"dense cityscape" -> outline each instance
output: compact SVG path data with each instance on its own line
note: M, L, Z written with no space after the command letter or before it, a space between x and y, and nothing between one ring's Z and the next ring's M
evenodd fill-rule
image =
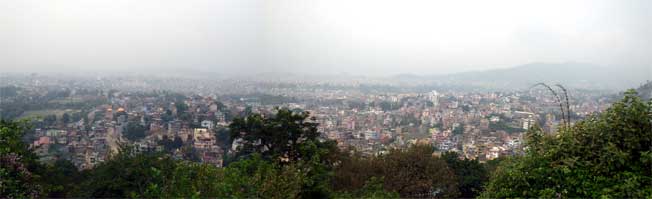
M192 80L180 78L170 90L158 90L155 81L138 77L96 77L97 81L33 74L3 77L2 116L8 119L28 118L34 120L35 128L28 140L42 159L51 161L60 158L70 160L80 169L89 169L116 153L122 144L132 144L142 151L164 151L179 159L196 160L222 167L223 159L239 147L237 141L230 142L228 127L234 117L242 117L254 113L273 115L278 108L309 112L319 125L318 129L324 138L336 140L340 149L356 151L366 155L384 154L391 149L404 148L413 144L431 144L438 152L455 151L470 159L476 159L482 162L504 156L509 156L522 153L523 133L536 124L552 134L563 121L559 105L552 94L543 87L512 91L468 91L445 88L423 92L412 89L373 84L369 86L302 82L262 82L248 81L236 86L246 88L255 84L257 89L242 89L241 93L225 92L209 83L195 85ZM570 91L571 122L597 113L609 106L612 97L595 91L576 89Z

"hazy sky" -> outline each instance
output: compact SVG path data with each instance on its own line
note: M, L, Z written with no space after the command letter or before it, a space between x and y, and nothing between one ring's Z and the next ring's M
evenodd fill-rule
M114 71L139 70L172 71L183 68L196 71L224 72L229 74L255 72L339 73L385 75L402 73L433 74L506 67L535 62L583 62L614 66L652 64L652 1L646 0L581 1L565 0L528 1L518 0L498 1L374 0L205 0L3 0L0 6L0 66L2 70L40 71L58 69L78 69L82 71Z

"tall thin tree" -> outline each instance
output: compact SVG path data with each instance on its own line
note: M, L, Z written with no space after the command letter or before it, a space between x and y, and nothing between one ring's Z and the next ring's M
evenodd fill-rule
M570 128L571 122L570 114L570 110L569 99L567 89L560 84L555 84L555 86L559 87L563 92L565 98L566 108L566 114L567 120L566 118L567 124L567 128Z
M556 91L546 84L544 83L538 83L529 88L533 88L538 86L542 86L546 88L552 93L556 100L559 105L562 116L562 121L564 124L565 127L567 123L564 111L563 104L559 96Z

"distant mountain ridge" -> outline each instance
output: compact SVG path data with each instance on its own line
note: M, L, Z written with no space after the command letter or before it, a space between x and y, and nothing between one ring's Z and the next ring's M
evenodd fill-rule
M639 96L644 99L648 100L652 99L652 81L647 81L646 83L642 85L638 88L635 90L637 91Z
M570 62L568 63L533 63L510 68L458 73L445 75L418 76L419 78L428 79L441 84L451 84L471 86L499 89L521 89L529 87L539 82L554 83L559 83L572 88L582 88L604 90L614 90L614 91L638 87L640 83L648 80L652 80L652 69L648 66L609 67L591 64ZM412 75L403 74L395 78L416 78Z

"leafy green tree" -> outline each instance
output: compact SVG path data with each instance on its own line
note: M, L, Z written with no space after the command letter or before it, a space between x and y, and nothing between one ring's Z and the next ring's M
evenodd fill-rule
M293 165L282 167L262 159L258 154L253 155L232 164L225 168L218 168L214 166L205 164L188 162L178 162L174 170L164 184L159 184L150 187L142 197L167 197L230 198L298 198L301 191L301 183L304 182L304 174L300 172L298 168Z
M486 161L483 165L484 165L486 172L487 170L487 176L486 174L487 179L484 180L488 181L489 179L491 174L494 173L499 166L502 162L508 159L508 156L501 156L495 159ZM487 182L483 182L483 183L485 186Z
M137 122L128 122L128 123L125 130L123 134L126 138L132 141L136 141L146 137L146 133L147 131L146 127L142 125Z
M255 154L250 157L231 164L224 170L225 175L223 181L219 183L222 190L222 195L230 197L243 198L298 198L301 191L301 186L306 174L299 172L298 168L292 165L281 167L264 160L259 155Z
M636 92L632 90L626 92L622 100L613 104L609 109L599 115L578 122L570 128L561 130L555 135L545 135L540 128L535 127L528 132L527 145L528 149L523 157L511 158L502 162L486 187L485 192L480 196L492 198L519 197L542 197L546 198L557 197L582 198L648 198L652 196L652 128L652 102L645 102L636 96Z
M242 113L242 117L246 117L252 114L253 112L253 110L251 106L247 106L243 112Z
M371 177L365 184L362 188L351 192L342 191L344 192L338 192L333 195L333 198L366 198L375 199L396 198L400 197L399 193L386 191L383 186L384 182L383 178Z
M482 190L482 186L488 179L487 168L483 165L477 160L471 160L466 158L460 159L458 154L454 152L446 152L442 154L442 158L446 161L448 165L453 171L457 177L460 195L460 197L465 198L474 198L479 195Z
M433 150L431 146L423 145L415 145L405 149L395 149L384 155L371 157L358 157L354 155L348 158L344 159L335 171L335 176L333 181L333 185L336 191L341 191L351 193L363 188L372 177L380 178L384 178L384 190L398 193L402 197L414 198L419 197L430 197L447 198L460 196L457 185L457 180L453 172L444 160L433 156Z
M218 128L215 133L215 134L217 145L221 147L222 148L227 149L231 148L232 141L230 133L230 129L226 128Z
M227 110L226 109L227 107L222 102L218 101L214 101L215 105L216 104L218 112L219 111Z
M0 197L5 198L17 198L38 197L42 194L44 190L40 180L41 176L39 174L42 167L37 161L36 156L21 139L25 131L30 128L25 121L19 122L0 120Z
M193 117L191 113L187 112L178 112L177 115L178 115L177 117L179 120L191 123L193 122ZM196 123L198 124L194 124L198 127L199 127L199 123Z
M183 101L177 101L175 104L175 106L177 110L177 116L178 116L182 113L186 112L189 108L187 104Z
M401 108L400 104L393 102L385 101L383 101L379 103L380 108L384 111L389 111L396 110L400 108Z
M164 197L191 197L195 198L200 197L228 197L224 192L224 188L219 186L222 183L224 178L224 170L215 166L206 164L189 162L178 162L170 179L168 179L166 184L161 189Z
M300 196L303 198L326 198L330 196L331 192L331 187L330 185L333 174L334 165L339 162L339 151L336 147L336 143L333 141L327 141L323 142L317 141L308 141L300 146L300 153L304 156L298 161L293 163L293 165L300 169L305 176L304 180L302 184Z
M301 145L311 141L316 143L319 135L317 128L318 123L314 122L314 118L309 119L312 121L306 121L309 115L309 112L294 113L287 109L278 109L277 115L270 117L265 117L259 114L254 114L250 115L245 118L236 118L230 126L232 139L242 139L241 146L239 153L244 155L254 153L260 153L264 159L287 162L290 161L296 161L302 158L310 158L301 153Z
M44 173L48 177L44 177L43 180L47 186L45 187L48 193L46 197L53 198L57 198L72 197L75 192L77 187L77 183L81 181L81 174L72 162L64 159L57 159L54 163L47 165Z
M367 182L371 178L375 176L378 177L382 177L383 175L380 165L379 157L364 157L360 154L352 153L354 154L343 154L340 162L335 169L335 173L333 177L332 186L335 191L346 193L351 193L362 188Z
M461 125L453 129L452 133L455 135L460 135L464 133L464 127Z
M302 197L303 190L311 179L306 176L311 173L306 171L306 166L297 164L279 165L263 159L260 155L254 154L231 164L225 168L220 168L207 164L174 160L165 155L157 153L135 153L131 147L124 147L118 155L90 170L85 172L75 194L65 196L84 197L96 197L169 198L173 197L214 198L293 198Z
M68 113L64 113L62 116L62 121L65 125L66 124L70 122L70 115Z
M516 128L516 127L509 126L505 120L500 120L502 121L494 122L490 122L489 125L489 129L492 131L501 131L501 130L511 134L516 133L523 132L525 131L520 128Z
M171 121L174 120L174 116L171 110L167 109L169 110L166 110L165 115L164 113L161 117L161 120L166 123Z
M262 158L278 165L298 167L305 176L300 193L301 197L317 198L326 197L330 194L330 181L332 174L333 166L337 161L337 155L338 150L334 141L323 140L318 139L320 134L317 130L317 123L314 122L314 118L308 119L309 112L293 112L287 109L279 109L276 115L269 117L265 117L259 114L252 114L245 118L236 118L230 126L231 139L241 139L238 155L242 158L252 154L260 154Z
M51 126L56 124L57 120L57 119L56 115L48 115L43 118L44 125L45 124L47 126Z
M160 188L164 186L176 167L176 162L169 157L156 153L135 153L133 147L123 147L120 152L109 160L98 165L93 169L84 173L84 179L80 184L79 192L76 197L92 197L99 198L118 197L122 198L129 197L161 197L163 194Z
M163 135L162 139L158 142L159 144L163 146L163 148L166 152L171 153L177 149L181 148L183 144L183 142L179 136L176 136L172 139L170 139L167 135Z
M69 122L75 122L80 121L86 114L87 116L87 114L84 110L80 112L76 112L72 113L69 120L71 121Z
M382 173L384 173L385 183L386 190L396 191L403 197L442 197L449 198L458 196L457 180L452 170L447 165L445 161L439 158L433 156L433 147L426 145L415 145L409 148L401 150L399 149L392 150L389 154L381 157Z

